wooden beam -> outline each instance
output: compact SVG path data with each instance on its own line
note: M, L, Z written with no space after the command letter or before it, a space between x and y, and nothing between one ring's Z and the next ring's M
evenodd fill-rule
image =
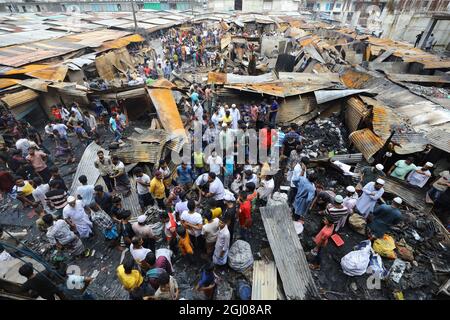
M293 223L290 209L286 204L277 206L261 207L260 209L263 222L271 249L274 255L276 266L282 281L285 294L288 300L301 300L318 298L319 294L313 278L304 252Z

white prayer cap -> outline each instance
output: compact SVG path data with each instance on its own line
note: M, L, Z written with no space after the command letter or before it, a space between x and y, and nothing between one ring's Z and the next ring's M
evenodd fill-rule
M381 164L377 164L375 167L376 169L380 171L384 170L384 166Z
M342 203L343 201L343 197L340 195L336 195L334 200L335 200L336 203Z
M400 205L401 203L402 205L402 199L399 197L395 197L393 200L394 202Z
M348 192L354 193L356 191L355 188L356 187L351 186L347 186L346 189Z
M227 127L227 125L228 124L224 123L222 125L223 128Z
M450 177L450 172L447 170L443 171L440 173L440 176L446 179L449 179Z
M145 215L139 215L137 219L137 222L142 224L143 222L144 224L147 218L147 216Z
M67 202L70 203L77 201L75 200L77 199L73 196L70 196L67 198Z
M379 178L379 179L376 180L376 184L377 183L381 185L384 185L385 183L385 181L384 180Z
M232 104L232 108L235 108L236 106L236 104Z
M433 167L433 163L430 162L426 162L425 166L430 167L428 168L432 168Z

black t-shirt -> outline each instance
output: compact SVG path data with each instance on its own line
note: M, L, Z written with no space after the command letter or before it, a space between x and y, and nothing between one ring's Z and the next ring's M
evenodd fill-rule
M57 286L43 275L42 273L37 273L33 278L29 279L22 285L22 289L27 292L31 290L35 297L40 296L45 299L50 300L54 300L54 294L59 293Z
M235 206L231 208L228 208L228 206L222 216L225 222L226 223L230 226L234 226L234 224L236 220L236 206Z
M294 139L288 140L288 139L283 142L284 150L283 155L287 157L290 157L291 151L295 149L299 142Z
M112 208L113 204L112 201L112 197L109 193L105 192L104 191L103 197L101 197L95 196L95 202L109 215L113 214L112 213Z

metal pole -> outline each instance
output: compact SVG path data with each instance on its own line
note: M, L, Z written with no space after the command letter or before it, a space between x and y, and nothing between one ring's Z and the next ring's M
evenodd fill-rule
M137 23L135 9L134 4L134 0L131 0L132 9L134 22L135 28L134 32L135 31L136 33L138 28Z

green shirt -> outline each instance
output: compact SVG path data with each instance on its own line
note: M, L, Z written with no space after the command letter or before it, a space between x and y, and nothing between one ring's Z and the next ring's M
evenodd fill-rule
M395 163L396 168L392 171L391 176L402 180L405 180L407 174L414 170L417 170L417 167L412 163L408 165L409 164L406 164L405 160L400 160Z

